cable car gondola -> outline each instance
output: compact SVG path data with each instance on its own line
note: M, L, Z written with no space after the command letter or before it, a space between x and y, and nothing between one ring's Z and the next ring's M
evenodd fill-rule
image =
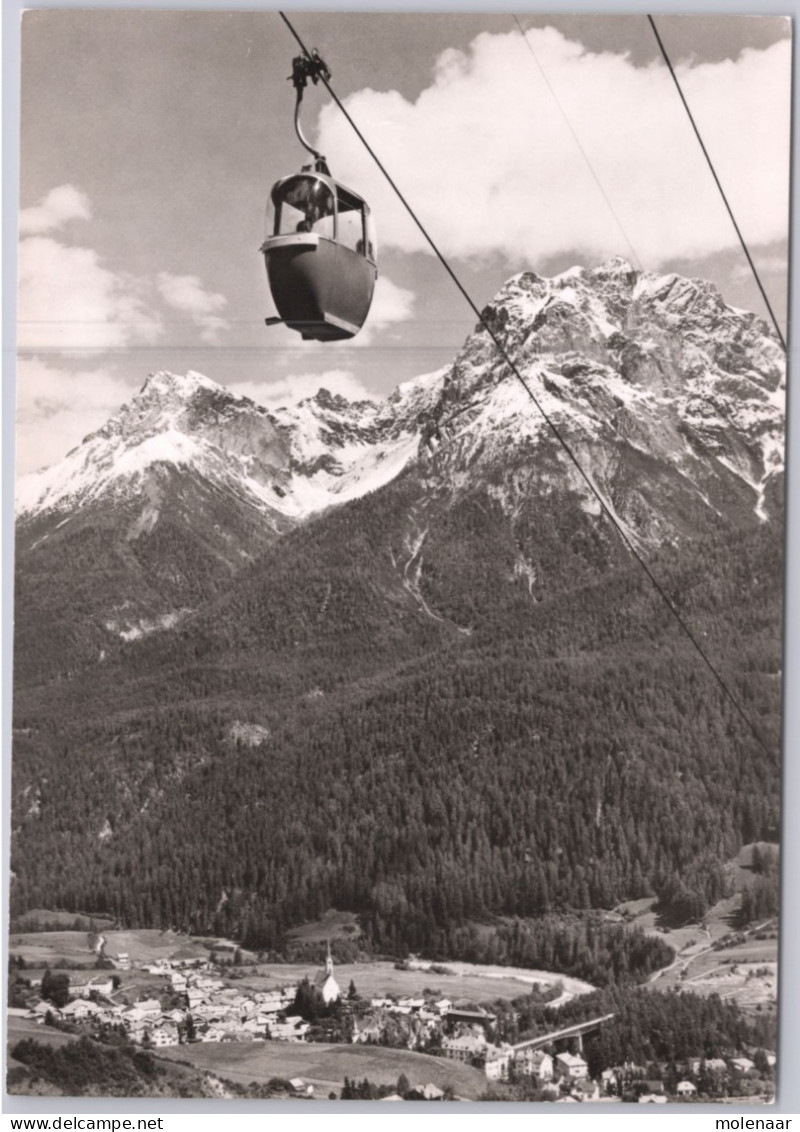
M268 325L282 323L301 333L303 339L328 341L352 338L361 329L370 309L377 272L375 238L368 205L358 194L333 180L324 157L310 146L300 130L299 115L302 92L309 77L316 84L320 76L331 77L327 68L315 50L311 57L299 56L293 62L292 80L296 88L295 127L300 142L314 156L314 164L276 182L271 191L267 209L267 236L262 247L270 289L279 317L265 319Z

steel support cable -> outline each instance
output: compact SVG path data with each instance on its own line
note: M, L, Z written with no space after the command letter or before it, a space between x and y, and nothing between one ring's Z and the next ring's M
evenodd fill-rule
M629 551L639 565L702 660L755 739L769 757L772 753L757 729L669 597L585 470L556 425L537 398L498 338L483 316L416 214L332 88L328 79L322 76L322 81L334 101L388 182L449 276L483 327L491 338L498 351L534 404L552 433L583 480ZM311 58L310 53L283 10L278 12L305 55Z
M516 14L512 14L512 18L520 32L534 61L580 152L619 230L627 244L636 263L640 270L644 270L642 263L616 212L614 207L592 165L590 160L557 95ZM733 428L737 427L721 406L716 403L715 408L727 421Z
M589 158L559 99L546 74L517 16L512 14L513 19L529 51L535 62L544 82L548 89L569 130L578 149L586 164L593 179L609 210L639 269L644 270L641 261L617 214L615 209L591 163Z
M772 308L749 250L734 216L733 212L689 106L657 28L653 17L649 14L647 17L663 57L702 151L711 172L753 275L773 324L782 348L786 352L787 346L776 316Z

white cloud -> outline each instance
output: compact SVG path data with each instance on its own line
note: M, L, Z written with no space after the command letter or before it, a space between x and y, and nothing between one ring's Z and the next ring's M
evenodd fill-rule
M147 303L145 282L127 274L115 272L104 266L96 252L90 248L66 245L46 236L32 236L21 241L19 257L18 347L25 350L66 349L88 352L156 340L162 331L161 321Z
M65 184L54 188L43 197L37 205L21 210L19 218L20 235L34 235L60 228L66 222L73 219L91 219L91 209L89 199L86 194L71 184Z
M102 426L130 395L132 390L109 369L97 368L74 371L58 368L35 356L18 359L16 389L16 463L18 475L53 464L91 432Z
M204 290L201 280L193 275L176 275L163 271L154 278L115 270L93 248L63 241L47 234L72 219L91 220L91 204L85 193L71 185L62 185L48 193L37 206L22 211L20 224L18 338L19 349L32 350L50 349L89 352L157 341L165 331L159 300L185 315L199 328L201 341L213 344L229 323L219 315L228 302L224 295Z
M754 261L760 276L774 274L785 274L788 269L788 257L777 255L754 255ZM753 282L753 273L749 264L744 261L735 265L731 272L732 278L738 282Z
M351 401L375 400L375 396L349 370L332 369L316 373L292 374L273 382L265 383L251 381L234 383L228 383L228 388L236 394L249 397L257 403L273 409L292 404L313 396L322 388L333 394L342 396Z
M533 264L566 251L597 257L616 253L631 254L521 34L479 35L466 53L450 49L438 57L431 85L412 104L398 93L363 90L346 99L347 108L443 252L449 256L480 257L495 253ZM736 245L736 237L669 74L661 63L636 68L624 54L590 53L552 28L529 30L527 38L645 268L679 256L699 256ZM746 239L754 245L785 237L787 228L791 46L783 40L764 50L746 50L735 60L677 67L678 76ZM337 175L368 198L377 219L379 244L407 251L430 249L337 107L328 103L320 114L320 148L334 158Z
M376 283L372 304L364 327L349 344L362 347L371 345L377 335L386 330L394 324L411 319L415 297L413 292L397 285L384 275L379 275Z
M227 304L227 299L222 294L205 291L199 278L191 275L174 275L167 272L160 272L157 279L157 286L161 295L170 306L189 315L194 323L201 328L201 337L205 342L214 343L218 341L220 332L228 328L229 323L218 315Z

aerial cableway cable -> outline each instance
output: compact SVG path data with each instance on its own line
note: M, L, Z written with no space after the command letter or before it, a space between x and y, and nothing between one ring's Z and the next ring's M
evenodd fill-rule
M525 42L529 52L534 60L541 75L573 138L614 220L618 228L629 248L636 263L640 270L644 270L642 263L615 209L590 161L589 157L582 144L579 137L547 76L547 75L530 41L517 16L513 13L512 17L517 27ZM750 266L752 267L768 309L782 344L784 343L776 322L766 298L763 287L761 287L760 281L751 260ZM721 405L716 404L716 411L720 413L731 427L735 428L736 426L730 415L725 412ZM661 48L668 65L669 61L664 50L663 45L659 38L659 44ZM695 125L695 132L698 133L698 139L705 154L706 151ZM651 18L650 21L655 32L655 27ZM673 71L673 78L677 84L677 80ZM738 234L739 230L734 220L734 222ZM656 30L656 36L658 40L658 34ZM706 152L706 158L710 161ZM745 246L745 251L747 255L747 249ZM692 118L692 126L694 122ZM685 98L684 105L686 105Z
M489 335L498 351L540 413L545 422L586 485L597 500L602 510L635 560L642 569L676 621L728 699L755 739L770 758L773 754L735 695L715 666L690 628L640 553L555 424L486 320L438 247L360 130L326 78L320 78L332 98L382 173L480 323ZM306 56L312 58L310 52L284 12L280 10L279 14Z
M649 22L663 57L677 90L694 132L716 184L745 255L775 329L782 348L786 352L787 346L778 321L770 303L756 267L738 224L699 130L652 16L648 14L647 18Z
M554 89L550 82L544 69L517 16L513 14L512 17L545 83L573 138L578 149L586 164L592 177L610 212L639 269L644 270L641 261L615 209L600 180L582 143Z

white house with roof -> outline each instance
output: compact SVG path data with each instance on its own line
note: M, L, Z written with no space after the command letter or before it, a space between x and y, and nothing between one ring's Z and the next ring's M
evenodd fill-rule
M85 983L70 983L70 993L73 998L88 998L92 993L96 993L102 996L107 996L111 994L114 988L112 979L107 977L102 979L98 978L92 979Z
M34 1017L39 1022L43 1022L47 1014L51 1013L56 1017L60 1016L61 1012L58 1007L46 1000L42 1000L30 1008L30 1016Z
M76 1020L104 1013L104 1008L98 1004L86 999L77 999L68 1003L62 1008L61 1015L63 1018Z
M150 1019L146 1018L136 1008L131 1008L123 1013L121 1020L127 1031L131 1040L136 1041L141 1040L145 1032L150 1026Z
M676 1094L680 1097L689 1097L694 1096L697 1092L697 1088L694 1083L688 1080L681 1080L676 1087Z
M276 990L268 993L260 993L255 996L255 1000L261 1012L266 1014L277 1013L284 1009L286 1005L294 1000L294 995L287 1001L286 996L280 991Z
M485 1055L484 1070L487 1078L494 1080L504 1080L508 1077L510 1065L514 1059L514 1050L508 1045L499 1046L487 1045Z
M275 1018L271 1018L268 1025L268 1037L273 1040L293 1042L303 1041L310 1025L299 1016L289 1016L282 1022Z
M602 1070L600 1078L603 1091L607 1094L613 1094L617 1092L619 1087L619 1080L618 1071L612 1068Z
M523 1048L515 1052L514 1061L515 1069L519 1074L533 1077L542 1082L553 1080L554 1068L552 1055L540 1049Z
M572 1080L579 1080L588 1077L588 1068L587 1064L582 1057L568 1052L556 1054L555 1067L560 1077L566 1077Z
M444 1091L433 1083L429 1083L423 1086L415 1086L411 1091L422 1099L428 1101L441 1101L444 1097Z
M158 999L146 999L136 1002L136 1008L147 1018L152 1019L160 1017L162 1013L161 1005Z
M188 981L195 987L209 991L221 990L226 986L223 980L200 974L195 977L189 976Z
M598 1084L593 1079L585 1078L576 1082L571 1091L572 1095L581 1102L586 1103L596 1101L600 1095L600 1090Z
M703 1065L705 1065L706 1070L716 1073L723 1073L727 1071L727 1064L722 1058L710 1058L708 1059L694 1058L689 1059L689 1067L691 1072L696 1075L700 1072Z
M467 1063L473 1060L484 1056L488 1045L485 1035L481 1032L464 1034L457 1036L444 1038L441 1049L444 1056L450 1059Z
M175 1046L179 1044L179 1035L177 1025L171 1021L166 1021L160 1025L153 1028L150 1032L150 1038L152 1045L158 1047Z

